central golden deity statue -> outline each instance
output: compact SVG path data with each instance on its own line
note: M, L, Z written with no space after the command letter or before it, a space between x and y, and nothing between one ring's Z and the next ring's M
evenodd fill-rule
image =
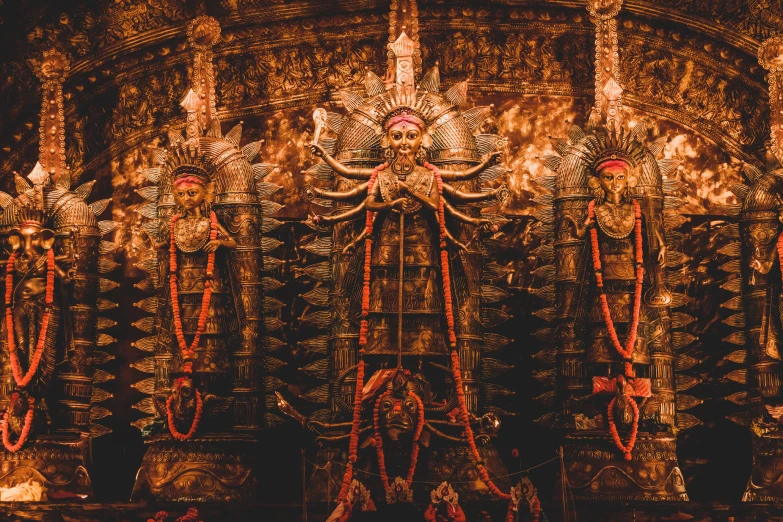
M498 223L476 207L496 205L506 193L505 187L480 189L481 182L495 180L508 170L500 164L505 141L493 134L474 134L489 113L489 107L477 107L464 112L458 108L466 102L467 85L462 82L441 95L438 68L431 69L414 88L412 72L417 43L397 28L398 38L388 47L394 56L394 78L387 83L369 72L365 84L367 99L348 91L341 92L349 114L342 116L317 109L314 114L316 126L311 151L324 161L307 171L319 179L335 180L329 189L310 186L307 193L318 204L334 208L330 214L311 216L309 223L317 231L330 234L328 254L330 261L328 372L329 408L307 418L299 414L279 395L279 408L316 432L321 448L316 464L343 463L347 468L327 465L326 473L314 473L309 486L310 499L334 500L330 483L342 483L336 497L343 510L356 481L365 482L374 499L388 503L405 502L429 493L426 482L458 481L461 498L477 500L492 497L509 501L504 468L490 440L501 424L493 412L477 418L477 411L488 406L481 398L481 367L484 340L479 233ZM320 139L324 125L338 137Z
M417 108L404 106L391 111L383 124L385 132L380 142L388 161L373 169L351 168L344 165L330 155L317 143L312 145L313 154L324 159L340 177L367 181L347 192L330 192L311 187L311 191L318 197L337 200L351 199L366 194L364 200L351 210L330 216L314 216L315 224L329 224L354 219L364 213L371 213L364 231L343 250L350 252L360 240L368 241L369 282L368 323L361 332L366 338L366 353L396 355L400 345L403 355L440 355L448 353L448 345L456 343L456 338L449 339L444 328L444 294L439 276L441 267L439 234L462 250L468 250L441 224L439 212L444 209L460 221L475 226L490 224L488 220L472 217L456 209L454 205L495 198L502 188L480 193L462 192L446 182L471 180L499 161L502 153L495 150L480 164L463 171L439 170L426 161L426 149L432 145L423 116ZM402 318L402 324L398 324L398 312Z

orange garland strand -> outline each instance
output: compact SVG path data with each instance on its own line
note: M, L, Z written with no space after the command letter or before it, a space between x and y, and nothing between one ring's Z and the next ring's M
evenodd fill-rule
M503 492L497 487L491 479L488 472L485 467L477 448L473 432L470 423L470 416L466 404L460 368L459 354L455 348L451 353L452 371L457 395L459 402L461 418L468 443L471 453L477 464L477 468L482 481L486 483L491 493L496 497L503 500L511 500L511 495Z
M777 244L777 248L779 260L779 264L781 268L781 277L783 280L783 233L781 233L778 238Z
M31 429L34 415L34 398L30 397L28 399L28 409L22 431L16 443L11 444L9 440L8 423L9 412L13 407L18 399L16 396L12 401L5 413L3 418L2 435L2 441L5 448L8 452L14 453L20 449L26 441Z
M360 428L363 395L365 364L363 360L360 360L357 367L357 374L355 386L355 393L351 432L349 442L348 461L343 478L343 482L337 500L339 502L345 502L349 491L353 475L353 465L357 462L358 444L358 439Z
M359 346L366 346L367 342L369 307L370 285L372 244L373 222L375 213L371 211L366 211L365 235L365 254L363 278L362 300L361 318L359 340ZM382 170L388 167L388 162L379 165L374 169L368 182L367 193L371 195L378 175ZM404 233L401 229L400 234Z
M628 399L634 412L634 417L630 437L627 445L623 445L616 427L613 416L613 408L616 402L616 397L611 400L608 409L608 418L610 426L610 433L614 442L617 447L624 455L624 459L628 461L632 460L632 456L631 452L635 444L638 430L639 410L635 401L631 398Z
M641 208L636 200L632 200L634 210L635 222L634 230L635 236L635 248L636 278L634 298L633 318L628 334L625 348L621 345L612 319L606 296L603 290L602 266L600 256L600 249L597 228L594 224L590 230L592 257L596 278L596 285L600 292L600 298L603 316L611 340L616 350L624 358L624 376L628 378L634 378L632 358L637 338L638 327L640 319L641 301L644 271L641 220ZM628 399L634 410L634 418L630 437L627 445L623 445L615 423L612 410L616 402L616 397L609 404L607 416L609 423L610 434L615 445L624 455L625 460L632 460L631 452L635 444L638 427L639 415L637 403L632 399ZM588 205L588 216L590 220L595 220L595 207L596 201L592 200Z
M644 271L643 261L641 221L641 210L639 204L634 199L633 203L635 215L635 246L636 268L636 282L634 298L633 320L629 330L625 348L621 345L611 317L606 295L602 292L603 286L602 267L601 262L597 228L593 226L590 230L592 247L592 256L596 277L596 284L600 291L600 297L603 315L612 343L619 354L625 359L631 361L636 341L640 315L643 278ZM588 215L590 219L595 219L595 199L588 204Z
M184 364L183 372L187 374L192 374L192 365L191 360L205 330L212 290L212 277L214 272L215 256L215 251L208 253L206 278L200 313L198 322L197 331L189 347L187 344L183 329L178 298L177 275L177 251L175 233L175 224L180 218L180 214L176 214L171 217L170 228L170 289L176 337L182 356ZM210 210L210 242L217 239L218 226L216 214Z
M175 231L175 223L182 217L178 214L173 214L170 223L170 245L169 249L170 261L170 290L175 332L183 363L183 374L192 375L192 360L201 338L205 330L212 290L212 278L214 273L215 257L215 251L209 253L207 259L207 267L201 306L196 333L189 347L186 341L183 328L179 303L177 276L177 251ZM185 434L180 433L174 425L172 412L170 406L174 396L169 397L166 404L169 431L176 440L188 440L194 435L201 419L203 408L200 392L196 389L196 410L193 422L189 431ZM217 240L218 222L214 211L210 211L210 241Z
M448 253L446 249L446 234L445 205L443 197L443 181L438 168L429 162L425 162L424 166L432 172L437 182L439 198L439 203L438 214L440 233L440 248L441 264L445 310L448 331L449 343L452 348L456 346L457 340L455 332L455 326L452 300L450 274L450 269L448 259Z
M385 455L383 449L382 436L380 430L380 406L383 399L393 393L389 390L381 394L376 401L375 405L373 418L374 434L374 445L376 449L379 469L384 489L387 493L391 491L390 485L385 463ZM408 395L416 401L418 409L418 415L416 431L414 433L411 455L411 460L406 478L406 483L409 489L411 488L416 468L420 446L418 442L424 426L424 408L422 400L413 391L407 391Z
M171 406L174 396L170 395L166 403L166 408L169 431L175 439L182 441L189 440L196 432L200 423L203 407L202 397L199 391L195 389L196 406L196 410L192 424L188 432L185 435L177 430L174 424L174 418Z
M41 360L51 317L51 311L54 297L55 258L53 249L48 249L47 254L47 265L46 278L45 301L46 306L33 358L27 372L23 376L17 353L14 331L13 314L12 308L13 302L12 296L13 292L14 264L18 256L16 252L12 253L6 264L5 297L6 308L5 314L7 333L7 342L10 362L14 379L18 388L24 388L30 383L38 368Z

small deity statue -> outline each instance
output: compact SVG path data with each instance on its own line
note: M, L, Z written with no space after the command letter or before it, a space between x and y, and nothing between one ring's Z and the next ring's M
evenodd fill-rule
M644 398L643 406L649 406L649 416L641 415L648 422L661 424L650 391L651 360L648 345L655 332L651 322L656 319L654 308L671 302L671 296L656 268L665 267L667 250L661 229L652 227L653 244L645 244L643 232L645 224L641 206L630 194L637 181L633 173L632 159L616 152L596 159L588 184L596 196L588 205L586 218L580 225L569 214L563 217L563 222L570 223L573 235L582 238L588 237L590 254L583 257L582 263L593 265L591 296L579 306L587 306L589 374L594 378L594 394L615 389L617 394L605 411L615 443L629 459L639 425L640 409L632 396ZM655 282L644 295L645 266L655 266L648 281ZM629 442L624 444L617 433L617 426L631 430Z
M158 414L166 420L170 432L176 439L189 438L197 431L203 409L215 414L228 408L231 399L224 398L231 390L230 375L230 333L234 330L235 320L229 313L231 301L230 288L224 273L225 264L216 260L218 249L236 249L237 243L219 222L211 206L208 190L209 180L205 171L196 160L174 169L172 175L172 191L176 205L175 212L169 221L170 240L153 244L158 249L168 248L168 269L169 287L163 321L158 333L158 351L173 356L169 369L169 376L173 378L170 394L155 394L154 400Z
M46 401L47 390L52 381L57 357L56 343L61 315L61 287L70 283L75 275L74 264L79 255L72 253L56 256L54 251L55 231L45 227L46 217L44 212L42 188L39 184L17 198L14 209L18 223L8 233L7 239L12 251L5 265L5 294L6 312L2 330L8 357L4 372L12 375L16 390L12 393L7 426L3 431L3 441L8 451L21 447L32 433L47 434L51 422ZM9 432L16 436L17 442L11 445ZM66 269L62 268L61 263L65 263Z
M439 276L444 261L440 258L447 240L464 251L468 248L456 239L445 225L445 212L462 222L478 227L488 227L491 221L465 214L454 206L502 196L507 189L503 187L480 193L464 192L451 186L448 182L469 180L501 161L502 151L494 151L480 164L462 171L440 170L426 161L426 149L432 144L423 117L413 108L407 107L391 112L384 122L381 143L388 161L373 169L348 167L330 155L316 142L311 146L313 154L322 158L339 175L349 179L367 180L346 192L334 192L311 187L310 191L317 197L343 201L365 196L361 203L344 212L328 216L313 216L313 223L327 225L357 218L364 213L368 216L365 230L344 248L344 252L350 252L362 240L367 240L369 281L368 311L361 314L369 317L366 332L366 353L397 354L399 344L407 355L438 355L447 353L447 347L455 341L446 338L442 322L445 298ZM397 324L401 306L402 325Z

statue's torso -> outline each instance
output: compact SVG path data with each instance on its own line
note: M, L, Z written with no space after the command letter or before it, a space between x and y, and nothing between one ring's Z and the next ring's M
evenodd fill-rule
M185 217L175 223L175 240L177 247L177 286L182 327L187 342L190 343L197 331L207 275L208 254L202 249L209 239L210 221L207 217L189 219ZM206 323L199 345L195 349L192 370L198 373L230 373L229 347L233 336L237 329L229 282L221 259L223 252L218 250L211 280L211 293ZM174 356L173 370L177 371L181 363L180 352L174 330L170 297L166 312L166 319L162 327L169 340L167 344Z
M606 296L612 320L621 344L625 347L628 328L633 321L634 303L634 295L636 287L636 260L634 226L635 222L633 207L629 204L615 206L606 204L596 206L595 210L602 272L604 283L603 292ZM590 334L589 361L595 363L618 362L622 360L609 336L605 322L599 290L593 285L592 299L587 303L590 308L587 315L590 323ZM642 306L633 357L635 363L649 364L646 306ZM592 259L585 261L592 265Z
M447 353L442 316L444 308L440 266L439 232L434 214L424 209L420 203L409 197L404 210L402 237L403 241L403 296L402 303L403 325L403 352L412 355L431 355ZM400 264L400 212L390 212L385 216L374 238L371 258L370 313L367 353L396 354L398 349L397 342L398 327ZM389 169L380 172L378 178L380 193L385 201L392 201L400 196L397 183L398 179L406 183L411 191L427 196L436 188L433 173L424 167L416 166L414 170L402 179Z

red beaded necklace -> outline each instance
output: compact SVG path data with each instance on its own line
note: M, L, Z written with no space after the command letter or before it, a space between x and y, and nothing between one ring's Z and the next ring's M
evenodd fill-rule
M596 285L600 292L599 296L605 323L611 340L615 349L624 358L624 375L629 378L633 378L632 358L635 346L640 316L642 291L644 271L641 220L641 210L637 200L632 200L635 219L635 248L636 278L632 322L628 332L625 347L621 345L612 319L606 296L603 290L603 279L597 228L594 223L590 230L593 264L596 276ZM616 427L613 416L613 408L616 403L616 397L609 404L607 416L613 441L616 446L624 455L625 460L632 460L631 452L634 446L638 429L639 414L638 407L633 399L629 400L634 412L634 418L628 444L623 444ZM596 201L592 200L588 205L588 218L595 221L595 209Z
M170 245L169 249L170 257L169 265L170 277L170 290L175 332L183 363L183 374L192 375L192 360L201 338L205 330L212 290L212 279L214 271L215 252L209 252L207 261L206 279L204 283L204 289L196 333L189 347L184 336L179 303L177 277L177 251L175 231L175 224L182 217L178 214L174 214L170 222ZM166 405L169 431L176 440L188 440L193 436L200 422L203 405L200 392L195 389L196 405L196 410L193 422L189 431L185 434L179 432L175 427L173 413L170 406L173 400L173 395L168 398ZM217 240L218 224L216 215L214 211L210 211L210 232L209 241Z

